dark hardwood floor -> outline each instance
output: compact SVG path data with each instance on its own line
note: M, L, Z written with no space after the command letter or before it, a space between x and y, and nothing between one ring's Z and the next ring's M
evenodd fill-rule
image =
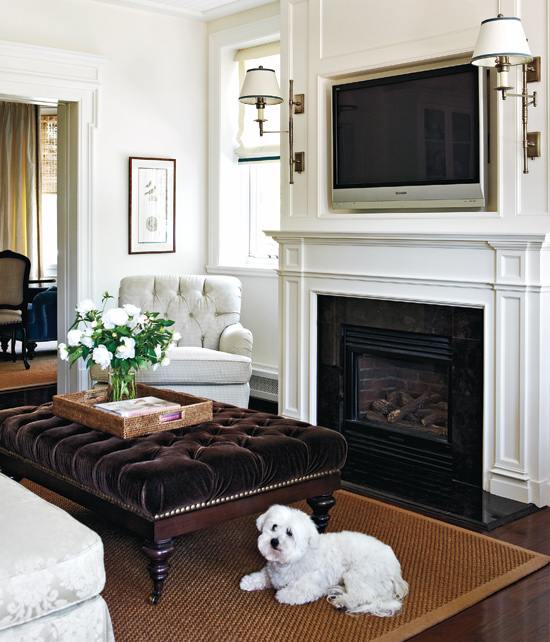
M56 385L44 385L39 386L14 390L0 391L0 410L21 406L39 405L51 401L54 394L56 394Z
M415 642L457 642L461 641L476 642L550 642L550 566L547 566L468 609L421 634L410 639ZM545 554L550 556L550 507L498 528L485 535Z
M549 565L455 616L412 638L412 642L550 642L550 569ZM550 507L495 529L485 535L545 554L550 556ZM51 395L55 393L55 389L44 387L0 394L0 409L24 405L40 404L51 399ZM276 412L276 406L260 400L251 400L250 407L269 412Z

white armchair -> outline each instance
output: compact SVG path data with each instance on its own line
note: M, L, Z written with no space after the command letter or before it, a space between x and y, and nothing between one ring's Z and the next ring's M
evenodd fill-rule
M175 321L174 329L182 335L176 347L169 353L170 365L163 367L139 370L135 381L161 388L167 388L247 408L249 399L249 383L251 375L251 356L253 340L251 332L240 324L241 284L237 278L225 276L186 275L182 276L160 275L127 276L120 281L118 305L133 304L145 311L161 313L165 318ZM92 380L101 383L108 382L108 372L95 365L91 370Z

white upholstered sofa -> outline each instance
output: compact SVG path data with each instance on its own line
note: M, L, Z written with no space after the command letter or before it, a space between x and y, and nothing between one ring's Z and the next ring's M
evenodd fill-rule
M241 297L241 283L237 278L226 276L186 275L145 275L125 277L121 280L117 305L134 304L144 311L158 312L166 318L175 321L174 329L182 335L176 346L169 354L170 365L155 369L141 369L136 376L136 381L160 388L167 388L244 407L248 406L250 388L249 383L252 371L251 358L253 340L251 332L243 327L240 321ZM94 385L108 382L108 372L95 365L90 371Z
M106 603L100 594L105 582L102 539L96 533L61 509L47 502L5 475L0 474L0 642L114 642L112 624Z

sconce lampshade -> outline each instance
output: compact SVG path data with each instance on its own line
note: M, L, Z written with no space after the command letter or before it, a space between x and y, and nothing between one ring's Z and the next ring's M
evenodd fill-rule
M246 104L255 104L258 98L263 98L266 105L273 105L282 103L283 101L274 69L260 67L248 70L239 97L239 101Z
M500 17L488 19L482 22L471 62L474 65L486 67L494 67L496 63L496 58L507 56L510 65L520 65L533 60L521 22L520 18L498 16Z

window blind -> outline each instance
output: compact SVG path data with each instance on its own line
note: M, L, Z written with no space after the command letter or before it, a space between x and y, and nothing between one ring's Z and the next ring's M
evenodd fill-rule
M47 115L41 114L41 150L42 162L41 166L42 174L42 194L57 194L57 115Z
M239 103L238 119L235 152L239 160L256 161L268 158L272 159L280 157L280 134L272 134L268 133L260 137L258 123L254 121L257 117L257 111L254 105L247 105ZM243 83L247 70L261 65L266 68L274 69L278 79L280 75L280 42L273 42L263 45L237 50L234 58L239 67L239 91ZM280 127L279 110L275 105L267 108L265 113L268 121L264 126L267 131L278 131Z

